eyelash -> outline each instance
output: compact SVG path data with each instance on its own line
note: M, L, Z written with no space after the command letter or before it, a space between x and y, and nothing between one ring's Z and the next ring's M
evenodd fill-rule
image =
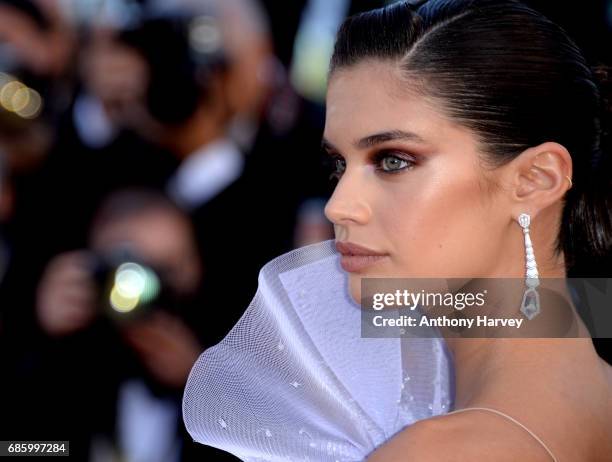
M402 154L397 151L391 151L388 150L375 153L372 158L373 164L377 166L376 170L386 175L393 175L401 173L406 170L410 170L415 167L417 162L412 158ZM329 180L341 178L343 172L338 172L337 167L339 161L344 161L343 157L337 154L330 154L327 156L326 163L328 164L329 168L333 170L329 177ZM384 170L381 166L382 161L387 158L393 158L407 163L407 165L399 169L390 171L388 170Z

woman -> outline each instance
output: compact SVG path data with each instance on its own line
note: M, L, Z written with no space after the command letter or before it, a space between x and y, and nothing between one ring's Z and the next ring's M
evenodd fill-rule
M347 19L339 33L331 65L324 146L335 161L338 184L325 212L334 225L342 267L348 274L349 292L355 301L361 300L362 278L525 278L528 290L535 290L542 280L585 274L584 263L603 261L610 251L612 228L609 208L610 170L605 168L609 118L594 75L578 48L561 28L516 0L429 0L416 7L404 2ZM464 339L447 337L445 344L454 363L453 400L447 404L457 412L448 413L444 405L426 418L416 419L365 455L369 461L431 461L514 460L603 461L612 459L612 368L597 356L590 338L490 338ZM243 460L287 460L277 448L291 445L290 437L262 429L271 442L267 453ZM202 434L192 422L191 401L187 400L186 421L192 434ZM226 448L239 455L249 453L229 437ZM194 401L196 375L203 371L194 369L187 392ZM248 410L263 419L267 411L257 406ZM291 402L279 396L276 406L289 406ZM336 460L357 460L344 453L336 455ZM576 337L584 337L584 325L578 325ZM539 313L522 310L528 319ZM445 376L438 374L437 388ZM537 308L535 301L523 308Z

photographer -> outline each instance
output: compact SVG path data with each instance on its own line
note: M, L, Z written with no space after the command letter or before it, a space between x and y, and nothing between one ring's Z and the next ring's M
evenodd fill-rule
M58 118L68 105L72 89L72 65L75 52L75 35L72 26L65 18L58 1L0 0L0 85L2 92L0 103L0 143L6 155L7 166L13 174L25 173L37 168L44 159L54 140L54 127Z
M3 254L18 254L20 263L25 255L19 253L31 242L33 222L28 215L33 215L26 208L38 197L37 190L40 186L40 172L49 155L56 140L56 126L59 119L68 106L74 83L72 66L75 49L74 31L57 1L16 0L0 0L0 169L1 173L0 210L0 222L3 228ZM4 267L8 280L11 269ZM12 265L18 258L11 258Z
M235 122L237 115L258 112L266 93L266 61L270 54L266 49L263 31L253 42L259 50L250 56L240 51L248 44L231 40L237 36L256 37L257 26L251 25L247 16L249 0L228 2L178 2L171 7L153 6L144 9L140 20L120 30L98 30L85 67L87 88L101 102L111 122L130 128L152 143L170 151L181 162L167 183L168 194L189 213L194 223L201 257L210 269L204 281L208 306L224 306L223 293L233 293L232 304L223 311L215 340L219 340L240 315L255 293L257 273L264 263L291 246L295 208L294 191L289 185L293 180L286 175L280 158L273 153L287 150L275 147L251 156L250 149L235 141ZM245 232L245 224L271 223L265 233Z
M186 216L161 194L148 190L126 190L111 195L98 211L91 228L89 249L60 254L48 264L38 289L36 312L41 329L53 340L44 364L56 366L61 361L62 373L48 380L48 395L55 394L63 412L60 423L64 430L91 433L74 439L76 445L91 437L93 454L109 449L133 461L176 461L183 450L183 430L179 422L181 393L191 366L201 351L206 333L196 332L191 326L207 327L202 320L198 296L202 273L190 224ZM91 403L91 395L96 395L96 403Z

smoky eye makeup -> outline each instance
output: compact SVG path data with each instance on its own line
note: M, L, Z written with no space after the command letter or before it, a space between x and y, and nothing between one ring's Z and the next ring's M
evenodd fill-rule
M375 152L372 156L372 162L378 171L384 174L397 174L407 170L413 169L418 163L416 156L406 153L406 152L394 149L383 149Z
M395 149L380 149L368 155L368 163L374 166L377 172L383 175L395 175L414 168L419 164L419 157L401 150ZM346 159L341 155L335 151L324 148L324 153L322 161L326 171L330 173L327 179L331 180L340 178L346 169Z

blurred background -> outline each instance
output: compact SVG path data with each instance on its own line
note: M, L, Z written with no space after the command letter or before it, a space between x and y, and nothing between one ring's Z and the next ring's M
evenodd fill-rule
M337 27L347 15L391 3L375 0L0 0L0 440L70 440L71 457L85 461L166 462L200 460L238 460L228 455L192 442L182 424L180 404L187 375L199 352L221 340L242 314L256 290L258 269L269 260L296 247L333 238L333 230L322 211L333 187L320 150L327 68ZM529 3L564 26L582 46L591 62L612 63L612 0L593 0L579 6L565 2L534 0ZM610 343L598 340L596 347L610 361Z

